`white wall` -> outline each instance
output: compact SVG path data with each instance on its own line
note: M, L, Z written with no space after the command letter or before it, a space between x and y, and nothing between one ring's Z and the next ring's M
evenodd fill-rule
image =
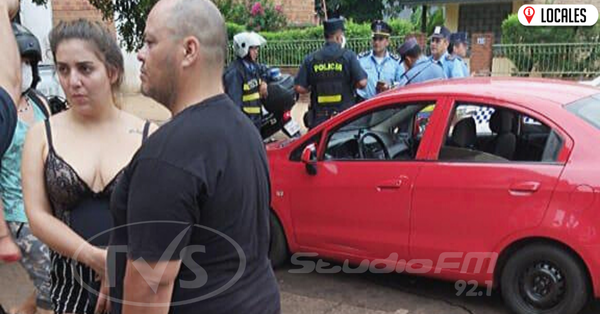
M22 25L29 29L39 40L41 45L43 58L42 63L44 64L48 64L52 63L52 58L48 39L48 35L52 27L52 5L50 0L46 6L39 6L35 4L30 0L21 0L21 13L20 17Z
M125 77L122 88L123 92L128 93L135 93L139 92L141 82L139 77L140 75L140 69L141 63L137 60L136 53L128 53L126 50L122 48L123 56L124 54Z
M139 93L141 81L139 77L140 75L140 69L141 63L137 59L137 53L133 52L131 53L127 52L125 48L122 48L122 52L124 57L125 76L122 88L122 91L126 93ZM121 40L121 36L119 35L117 29L117 40L120 44ZM118 12L115 12L115 21L117 21L118 16ZM119 25L114 25L117 27Z

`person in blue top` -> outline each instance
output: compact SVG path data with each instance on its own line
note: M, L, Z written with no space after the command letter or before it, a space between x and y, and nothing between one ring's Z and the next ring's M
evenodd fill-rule
M470 71L469 67L464 60L467 54L468 46L468 37L466 32L457 32L450 35L450 44L448 50L451 55L451 57L459 61L465 75L466 76L470 76Z
M392 28L385 22L380 20L376 20L371 24L372 34L372 50L366 51L358 55L359 62L361 66L367 74L368 78L366 87L362 89L357 89L357 102L371 98L381 92L388 90L399 82L404 71L404 67L398 62L400 57L388 51L389 44L389 38L392 32Z
M448 52L449 41L451 33L445 26L436 26L432 35L430 45L431 53L430 60L440 64L443 68L445 74L448 79L465 77L466 76L459 61L451 57Z
M11 29L10 20L17 13L19 6L19 0L0 1L0 48L1 46L0 54L3 55L3 65L0 69L0 159L8 148L17 120L17 112L15 102L20 96L21 77L20 64L20 58L16 42ZM18 252L18 248L14 245L11 250L7 250L2 244L4 238L2 236L6 234L0 225L0 260L5 260L5 257L10 256L12 252Z
M402 63L406 66L407 70L402 76L402 78L399 83L399 86L403 86L432 80L445 79L445 75L442 66L438 63L434 62L422 54L422 51L415 38L413 37L407 39L403 45L398 50Z
M25 212L22 189L21 176L21 164L24 141L28 130L31 125L48 117L50 110L45 99L35 88L40 79L37 65L42 60L42 55L39 41L29 30L18 24L13 23L12 28L21 57L21 92L17 105L17 122L12 133L11 142L0 161L0 222L3 228L8 227L12 239L8 238L1 242L4 247L15 245L19 248L21 257L20 262L23 267L28 273L36 289L23 303L10 311L13 313L52 313L52 307L50 299L50 264L48 247L32 234L29 225Z

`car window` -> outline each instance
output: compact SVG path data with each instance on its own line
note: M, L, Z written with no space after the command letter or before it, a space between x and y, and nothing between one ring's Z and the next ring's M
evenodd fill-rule
M600 94L590 97L586 98L566 106L566 109L591 125L596 128L600 130Z
M483 104L457 103L455 106L444 144L439 153L439 159L447 161L492 162L555 162L563 146L564 142L558 133L531 116L515 110Z
M324 158L326 160L345 160L349 161L366 160L414 160L416 156L421 140L429 123L429 118L435 107L434 102L418 102L420 103L391 105L381 109L375 110L350 119L332 132L328 138Z

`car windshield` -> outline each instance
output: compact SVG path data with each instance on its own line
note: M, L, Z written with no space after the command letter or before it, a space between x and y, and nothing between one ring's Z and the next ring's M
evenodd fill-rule
M586 98L577 101L573 103L566 106L566 109L591 125L600 130L600 94L596 94L596 95Z
M382 111L372 113L364 116L348 124L339 130L343 132L348 131L362 130L365 129L371 129L385 121L389 120L395 116L400 112L406 108L401 107L399 108L394 108Z

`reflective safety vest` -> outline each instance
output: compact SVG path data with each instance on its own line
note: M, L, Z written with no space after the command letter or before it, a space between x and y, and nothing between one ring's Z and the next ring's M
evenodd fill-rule
M243 84L242 99L243 105L242 109L244 113L250 117L253 121L260 117L261 113L261 106L259 90L260 85L262 81L261 80L258 71L252 72L247 69L244 65L242 61L238 61L237 68L242 74Z
M320 107L326 106L329 107L335 107L341 110L342 105L350 101L349 98L353 98L352 93L347 76L349 72L348 63L343 56L345 49L340 49L339 53L333 56L324 57L321 51L316 52L310 64L310 70L313 89L311 97L313 109L318 111Z

